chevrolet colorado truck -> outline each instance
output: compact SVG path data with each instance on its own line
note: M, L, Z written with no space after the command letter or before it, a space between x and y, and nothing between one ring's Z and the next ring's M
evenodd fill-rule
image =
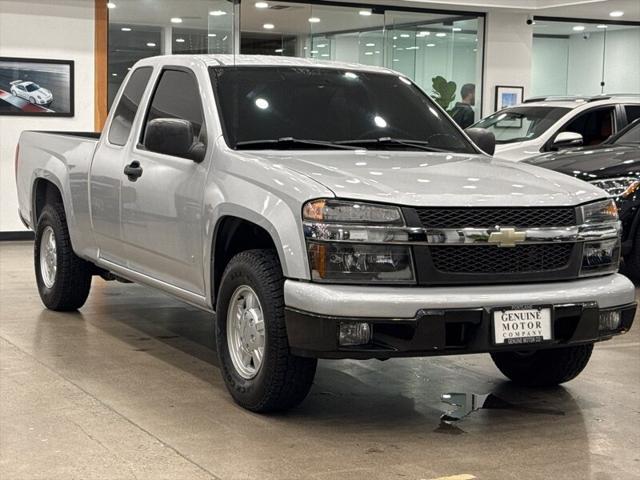
M289 408L303 401L312 384L318 358L388 359L392 357L490 353L498 368L512 381L529 385L553 385L573 379L587 365L594 343L628 331L635 315L634 286L619 273L620 227L615 204L603 190L580 180L535 166L492 159L493 137L484 130L460 130L440 107L403 74L376 67L295 58L215 55L147 58L135 64L115 101L103 133L25 131L15 154L20 217L35 233L35 271L39 293L46 308L62 311L80 308L88 296L93 276L146 284L214 314L216 344L224 380L233 398L246 409L262 412Z

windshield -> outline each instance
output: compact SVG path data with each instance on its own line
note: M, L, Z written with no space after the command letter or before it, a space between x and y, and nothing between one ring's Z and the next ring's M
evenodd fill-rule
M496 144L505 144L526 141L537 138L552 126L553 124L571 110L567 108L557 107L544 107L520 106L502 110L491 115L475 124L474 127L483 128L487 129L493 132L496 138Z
M211 77L220 111L225 140L230 147L236 149L273 149L334 148L338 145L371 149L400 150L441 150L469 153L478 153L446 115L441 112L428 97L406 78L395 75L325 68L252 66L248 67L211 67Z
M34 83L33 83L26 85L26 89L28 92L32 92L40 89L40 86Z
M612 139L610 143L617 144L640 144L640 121L636 121L631 127L626 129L620 133L617 137Z

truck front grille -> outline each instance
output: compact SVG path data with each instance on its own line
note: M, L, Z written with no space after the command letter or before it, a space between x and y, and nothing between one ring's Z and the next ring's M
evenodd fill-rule
M467 274L484 274L491 275L509 273L524 274L557 271L567 268L570 262L575 244L571 243L564 243L560 244L520 245L512 248L500 248L494 245L444 246L430 246L431 256L435 269L442 273Z
M542 208L534 207L514 208L489 207L485 208L417 208L416 212L423 227L428 228L483 228L498 225L505 227L531 228L550 227L560 227L576 225L576 210L572 207L562 207Z

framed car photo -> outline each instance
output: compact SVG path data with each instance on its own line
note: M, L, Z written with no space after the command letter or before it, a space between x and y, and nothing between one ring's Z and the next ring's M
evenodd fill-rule
M520 86L495 86L495 111L496 111L522 103L524 94L524 87Z
M74 117L74 62L65 60L36 59L5 57L0 57L0 115Z

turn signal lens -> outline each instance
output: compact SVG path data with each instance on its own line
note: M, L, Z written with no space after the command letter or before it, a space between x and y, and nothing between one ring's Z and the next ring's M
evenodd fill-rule
M399 207L330 199L318 199L306 203L303 208L303 219L307 221L311 221L331 223L354 223L366 225L405 225L402 214Z
M594 224L614 222L618 220L618 211L614 199L607 199L609 200L599 201L582 206L583 220L583 224Z

